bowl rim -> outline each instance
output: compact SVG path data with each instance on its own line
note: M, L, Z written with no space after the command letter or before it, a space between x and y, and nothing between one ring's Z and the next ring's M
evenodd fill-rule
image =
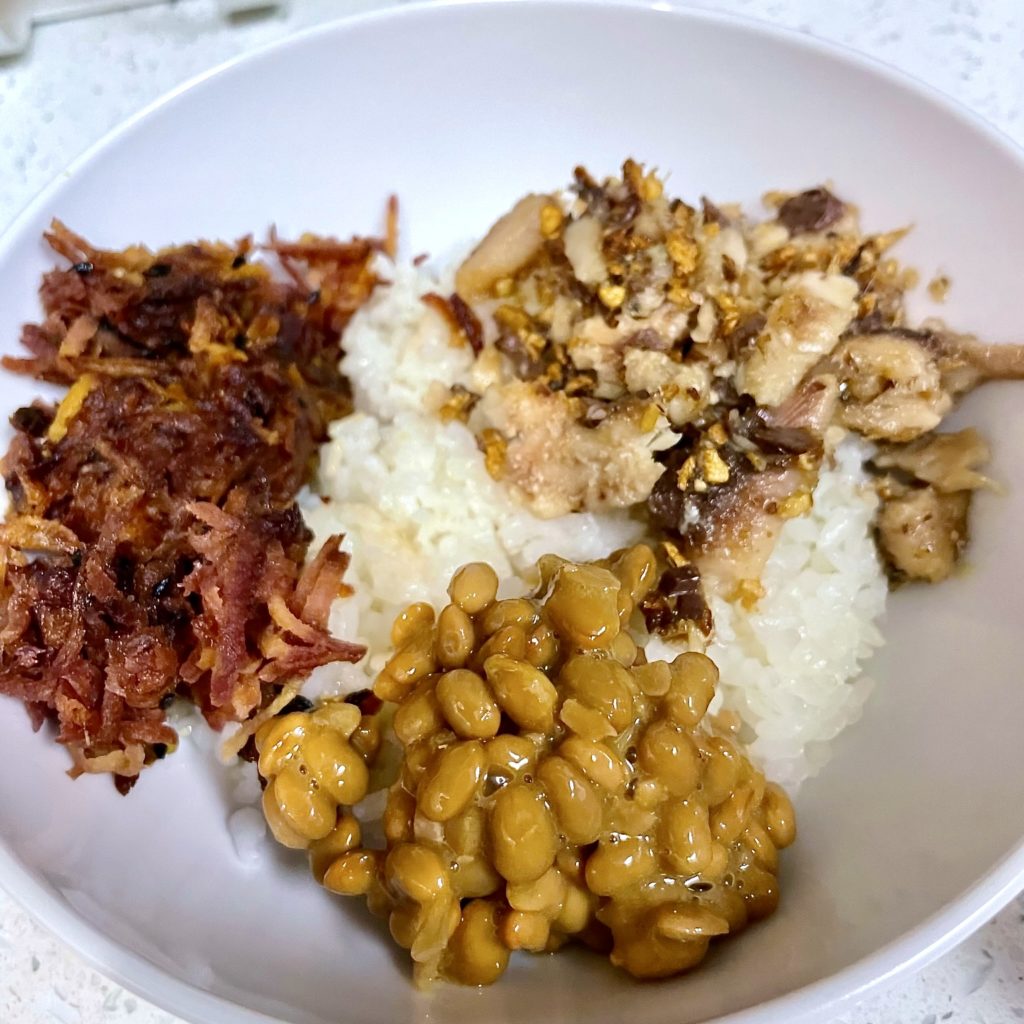
M21 209L0 236L0 260L17 246L29 223L41 213L68 182L113 143L162 111L180 96L244 64L275 52L302 48L310 39L398 19L441 17L466 10L471 17L486 9L514 7L632 12L639 17L660 16L720 26L774 39L869 73L922 100L1002 150L1024 172L1024 148L962 102L893 65L845 45L753 17L660 0L414 0L408 3L336 17L253 47L185 80L112 128L71 161ZM826 1018L903 975L920 970L969 936L1024 888L1024 836L985 876L910 931L837 973L751 1007L707 1020L706 1024L774 1024ZM217 1021L226 1024L286 1024L282 1019L236 1003L179 978L111 938L89 922L33 875L0 838L0 889L92 967L128 991L187 1021Z

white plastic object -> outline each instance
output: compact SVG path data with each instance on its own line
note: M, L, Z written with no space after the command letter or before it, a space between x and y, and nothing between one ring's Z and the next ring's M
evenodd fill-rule
M84 16L164 3L169 0L0 0L0 58L16 56L24 51L28 45L33 25L45 22L65 21ZM218 11L225 16L282 6L281 0L217 0Z

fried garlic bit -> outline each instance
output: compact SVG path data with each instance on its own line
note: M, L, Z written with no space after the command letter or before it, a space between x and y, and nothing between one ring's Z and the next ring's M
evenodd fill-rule
M699 965L713 939L728 936L776 909L778 851L796 838L793 807L782 789L767 782L730 735L720 733L706 718L719 673L703 653L683 652L671 662L648 662L630 632L639 619L638 606L659 584L655 553L639 545L598 563L579 564L548 556L538 563L540 590L536 596L498 600L498 578L490 566L475 562L456 571L449 588L450 603L437 614L426 604L411 605L394 622L395 651L375 683L376 696L394 703L393 729L402 757L383 812L384 849L365 848L349 805L366 783L351 741L360 716L350 705L331 704L269 724L260 737L260 771L271 774L265 804L276 835L289 845L308 845L315 877L335 893L366 896L372 911L387 918L392 937L410 952L418 984L441 978L469 985L491 984L506 970L512 951L551 952L575 939L608 956L613 964L640 978L666 977Z

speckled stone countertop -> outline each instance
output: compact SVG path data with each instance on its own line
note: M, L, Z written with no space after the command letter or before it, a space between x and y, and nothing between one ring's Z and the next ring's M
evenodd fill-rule
M0 63L0 229L5 228L24 204L86 146L143 105L189 77L247 49L340 14L383 6L382 0L293 0L288 8L257 17L224 19L213 0L183 1L38 28L26 56ZM723 0L702 5L767 20L864 50L926 81L975 110L1019 143L1024 145L1024 0ZM1024 895L969 940L923 972L873 996L831 1024L1017 1024L1024 1019ZM143 1002L96 973L0 892L0 1023L5 1024L181 1024L176 1019Z

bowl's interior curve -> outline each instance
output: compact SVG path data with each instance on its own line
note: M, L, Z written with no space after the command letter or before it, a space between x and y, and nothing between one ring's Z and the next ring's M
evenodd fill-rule
M1006 201L1024 187L1024 166L1008 149L934 101L867 67L749 26L645 10L571 5L448 7L337 26L257 56L180 95L109 142L54 191L0 248L0 347L13 352L20 322L36 314L35 283L50 259L37 238L52 214L98 243L113 245L259 233L273 221L284 236L307 228L344 234L377 229L387 193L401 196L406 250L437 252L476 234L518 194L565 181L577 161L609 173L629 154L670 170L674 193L754 202L766 187L795 188L827 180L861 206L868 226L918 225L900 252L927 275L940 267L954 277L946 317L996 340L1024 339L1018 293L1024 258L1024 205ZM838 740L834 762L800 794L802 838L785 860L783 905L775 917L721 950L694 976L641 989L585 954L519 961L502 983L484 992L442 989L427 998L415 995L382 927L349 903L327 898L308 878L299 858L274 851L255 869L238 863L227 835L216 769L188 748L150 771L126 801L104 779L66 780L64 754L32 732L15 702L0 701L0 727L8 769L0 774L0 836L39 886L55 893L96 929L180 979L238 1004L295 1022L622 1020L642 1011L644 1021L681 1024L743 1009L832 975L917 927L988 873L1024 836L1024 752L1016 728L1024 718L1024 689L1017 684L1018 581L1024 566L1024 450L1014 443L1024 424L1020 394L1006 385L970 399L960 418L979 424L995 442L994 475L1012 485L1006 495L979 498L969 572L943 587L895 594L885 625L890 644L871 668L879 685L862 722ZM11 410L38 390L31 381L0 379L0 407Z

